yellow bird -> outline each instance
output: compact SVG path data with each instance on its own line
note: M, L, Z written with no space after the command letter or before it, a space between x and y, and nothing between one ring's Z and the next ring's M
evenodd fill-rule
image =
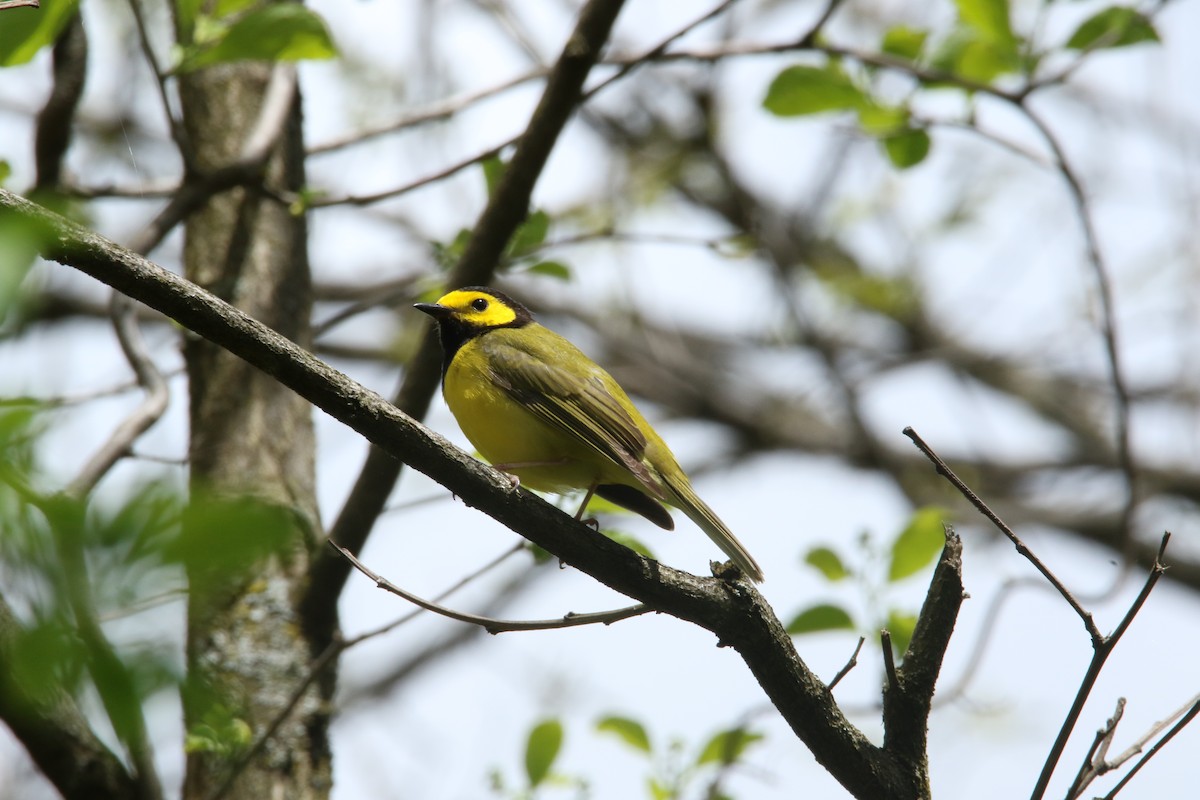
M750 579L763 581L762 569L714 512L697 496L671 451L626 395L615 379L563 337L535 322L528 308L499 291L483 287L468 287L447 293L435 303L418 303L415 307L437 320L443 351L443 397L468 439L494 467L516 477L524 486L541 491L560 492L582 489L587 492L575 518L580 519L593 494L633 511L670 531L675 525L663 503L680 508Z

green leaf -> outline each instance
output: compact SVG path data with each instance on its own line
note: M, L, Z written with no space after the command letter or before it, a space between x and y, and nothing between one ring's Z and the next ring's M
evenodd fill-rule
M652 751L651 743L644 727L641 723L625 717L615 716L609 716L600 720L596 725L596 731L614 734L631 747L648 754Z
M78 0L42 0L40 8L20 7L8 9L0 13L0 66L12 66L27 63L43 48L54 43L77 9Z
M304 530L292 509L252 497L233 498L210 495L202 490L193 491L190 505L187 509L182 534L164 552L169 559L187 565L192 594L217 590L224 586L252 579L260 573L263 562L273 556L287 558L292 548L302 546Z
M966 25L979 33L982 39L998 46L1000 50L1015 54L1017 42L1011 26L1008 0L955 0L960 19Z
M832 582L840 581L851 574L837 554L830 548L822 546L810 549L804 558L804 562L821 572L826 579Z
M525 767L530 787L536 787L548 776L561 747L563 736L563 729L559 720L549 719L538 724L531 731L528 738L525 755Z
M917 620L916 615L895 609L890 609L888 614L887 623L887 629L891 635L891 639L894 650L897 655L903 655L907 650L913 634Z
M889 135L908 126L910 115L909 110L902 106L889 106L877 104L873 102L859 108L858 113L859 122L865 133L874 136Z
M5 668L10 682L35 703L52 703L60 699L60 693L74 694L83 674L87 657L87 651L73 627L66 620L55 617L27 627L18 627L8 645L8 658Z
M451 242L447 243L436 242L432 243L433 255L438 264L443 270L447 270L454 266L461 258L472 234L471 230L462 227ZM440 294L432 294L433 299L438 298Z
M798 116L830 111L859 109L869 104L869 99L834 62L822 67L799 65L789 67L780 72L772 82L763 101L764 108L777 116Z
M882 141L885 151L893 165L899 169L906 169L922 162L928 154L931 146L931 139L925 130L917 128L906 128L884 137Z
M888 29L883 38L881 48L883 52L909 60L914 61L918 59L928 37L928 31L903 25L898 25Z
M490 198L495 191L507 169L508 164L497 153L482 160L480 164L484 176L487 194Z
M889 582L896 582L917 573L932 561L941 551L945 544L944 521L946 510L938 507L930 506L916 510L905 528L893 543L888 578Z
M513 235L509 243L507 250L509 257L520 257L541 246L545 240L550 224L550 217L546 212L538 210L530 213Z
M841 607L830 604L819 604L810 607L801 612L788 624L786 629L789 634L796 635L835 630L854 630L854 624L849 614Z
M653 776L647 779L647 787L651 800L669 800L677 796L674 792L659 779Z
M1127 46L1150 41L1156 42L1160 41L1159 35L1149 19L1134 8L1119 6L1112 6L1099 12L1083 22L1076 30L1067 42L1066 47L1081 50L1095 48L1113 48Z
M1020 54L1013 48L1006 48L983 38L974 29L960 28L945 39L933 56L931 64L935 69L950 73L979 83L989 83L998 76L1017 71L1021 65Z
M558 261L549 260L547 261L538 261L527 268L525 272L533 274L542 275L564 281L569 281L571 277L571 271L569 267Z
M764 738L762 734L748 731L744 728L738 727L715 734L705 745L696 761L697 766L712 763L717 763L725 765L736 763L745 752L748 747Z
M246 60L291 61L310 59L331 59L338 53L323 19L309 8L293 3L282 3L264 6L241 17L215 36L213 40L197 47L185 48L179 71L189 71L213 64Z
M227 759L244 752L253 740L253 730L245 721L224 704L213 702L204 710L200 721L187 731L185 738L185 753L211 753Z

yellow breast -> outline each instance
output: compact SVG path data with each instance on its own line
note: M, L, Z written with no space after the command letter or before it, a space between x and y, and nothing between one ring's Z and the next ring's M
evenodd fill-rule
M542 491L561 492L576 489L585 489L597 482L634 484L629 476L601 458L586 446L537 418L493 382L486 358L476 341L465 343L453 360L446 374L443 389L446 402L466 437L485 459L495 466L519 477L523 486Z

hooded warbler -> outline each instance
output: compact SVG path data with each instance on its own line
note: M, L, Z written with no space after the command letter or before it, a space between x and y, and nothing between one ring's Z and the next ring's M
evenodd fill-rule
M714 512L697 495L671 451L626 395L615 379L563 337L535 322L528 308L501 292L486 287L468 287L447 293L435 303L419 303L414 306L436 320L443 349L443 391L445 400L467 438L494 467L513 476L530 489L555 492L583 489L587 492L575 518L580 518L593 494L637 513L669 531L675 525L664 503L680 508L750 579L763 581L762 569Z

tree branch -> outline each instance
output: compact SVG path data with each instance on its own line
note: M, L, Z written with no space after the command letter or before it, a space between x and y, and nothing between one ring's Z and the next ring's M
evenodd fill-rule
M903 662L895 671L896 683L885 692L883 705L884 747L902 759L914 770L928 775L927 737L928 720L936 684L964 596L962 581L962 543L958 535L947 525L943 552L935 570Z
M53 71L54 81L49 98L37 116L35 142L36 188L55 191L62 181L63 161L70 143L75 112L84 89L87 73L88 40L80 12L76 9L58 37L53 49Z
M42 773L67 800L127 800L138 796L138 784L115 755L95 736L87 720L72 698L60 689L48 697L35 699L29 696L12 674L14 652L22 632L21 624L4 598L0 595L0 717L26 749Z
M1006 523L973 491L963 482L911 427L906 427L903 432L934 465L938 473L944 477L982 514L986 517L1012 542L1017 551L1031 563L1054 587L1082 620L1094 644L1101 642L1104 638L1096 625L1092 614L1086 610L1060 580L1024 543Z
M648 560L582 524L537 497L513 488L507 478L458 450L386 401L314 358L298 346L208 292L85 229L0 188L0 207L12 210L35 230L49 232L39 248L45 258L68 264L153 307L280 381L390 454L442 484L461 499L613 589L658 610L703 627L716 635L720 644L736 649L780 713L826 769L857 798L914 798L927 795L928 787L892 755L871 743L841 712L825 685L801 660L788 633L757 590L746 583L694 576Z

